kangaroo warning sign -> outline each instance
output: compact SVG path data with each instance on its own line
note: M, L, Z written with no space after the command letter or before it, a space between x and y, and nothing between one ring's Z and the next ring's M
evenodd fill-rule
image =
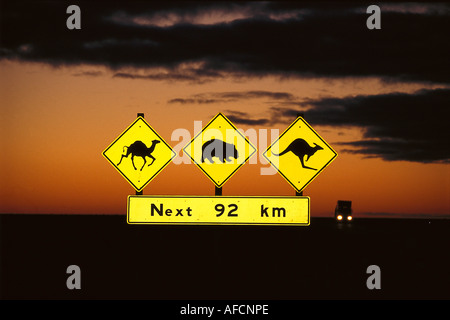
M308 184L322 172L324 168L330 164L338 155L331 147L302 117L298 117L279 137L276 141L269 146L263 155L270 163L290 184L297 192L301 192Z
M182 149L191 159L213 182L219 189L257 150L243 134L221 113L219 113Z
M145 121L143 117L138 117L107 149L103 151L103 155L135 189L136 191L140 191L160 172L165 168L176 155L172 149L152 127Z

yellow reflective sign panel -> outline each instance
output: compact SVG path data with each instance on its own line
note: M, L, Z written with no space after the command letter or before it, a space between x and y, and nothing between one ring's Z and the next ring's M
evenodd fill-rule
M302 117L298 117L280 136L277 140L269 146L263 155L270 163L290 184L298 193L302 190L337 157L337 154L331 147Z
M201 132L190 141L183 149L184 151L192 160L214 183L218 187L222 187L225 182L256 152L256 149L250 142L223 114L219 113L203 128Z
M207 196L129 196L127 207L127 223L132 224L154 224L209 225L275 225L298 226L308 226L310 222L310 197L257 197L243 196L235 197L223 196L219 197Z
M172 149L164 140L142 117L138 117L102 154L137 191L141 191L163 168L165 168L176 155Z

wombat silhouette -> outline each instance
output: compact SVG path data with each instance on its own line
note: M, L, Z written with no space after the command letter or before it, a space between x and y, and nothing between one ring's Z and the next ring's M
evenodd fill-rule
M293 140L285 150L278 154L272 153L273 155L277 156L281 156L289 152L291 152L295 154L300 160L302 167L306 169L316 170L318 170L304 165L304 158L305 154L307 156L305 161L308 161L310 157L314 155L317 151L322 150L323 150L323 148L315 143L314 142L315 147L311 147L304 139L298 139Z
M123 148L123 152L125 152L125 148L127 148L126 153L127 154L122 154L121 158L117 166L119 166L125 156L126 159L131 153L132 155L131 159L134 169L137 170L137 169L134 163L134 157L136 156L141 157L144 161L144 163L141 168L140 170L141 172L146 163L146 157L152 158L152 162L147 166L150 166L157 159L151 155L155 148L156 144L160 143L160 141L158 140L154 140L153 139L152 144L148 149L147 147L143 142L138 140L133 143L129 146L124 146Z
M230 144L223 141L219 139L211 139L203 144L202 149L202 156L201 160L203 164L207 158L209 162L214 163L212 157L218 157L221 162L225 164L225 161L231 162L232 161L231 157L238 158L238 152L234 144Z

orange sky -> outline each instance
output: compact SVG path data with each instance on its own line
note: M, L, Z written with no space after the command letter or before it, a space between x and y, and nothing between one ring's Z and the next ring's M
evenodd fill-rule
M411 92L424 87L412 84L383 84L376 80L281 80L273 78L223 79L203 84L112 78L112 73L102 68L89 67L53 68L39 64L17 63L2 61L0 65L1 126L0 213L53 213L126 214L126 196L134 193L132 187L100 154L136 117L137 112L144 112L146 120L173 148L179 143L170 138L176 128L185 128L193 134L194 121L203 121L204 126L218 111L227 115L227 110L244 111L256 118L267 115L269 107L276 103L263 99L255 99L226 103L200 105L188 104L168 104L169 99L186 98L196 94L215 92L236 92L254 90L289 92L302 99L330 96L341 97L358 94L373 94L398 91ZM328 167L305 189L304 194L311 197L311 216L332 216L337 199L352 199L355 215L362 215L366 213L388 213L409 215L430 214L450 217L450 184L448 164L425 164L402 161L389 162L378 159L365 159L361 156L342 152L339 145L332 143L355 140L361 136L359 129L323 127L311 125L339 154L336 160ZM179 195L214 195L214 185L195 165L170 163L144 190L144 194ZM269 176L260 175L261 164L245 164L223 187L223 195L293 195L296 191L278 174ZM96 76L82 76L81 72L98 72ZM280 133L289 125L277 125ZM254 129L271 129L272 127L255 126ZM257 158L265 150L259 148ZM245 130L251 127L236 125Z

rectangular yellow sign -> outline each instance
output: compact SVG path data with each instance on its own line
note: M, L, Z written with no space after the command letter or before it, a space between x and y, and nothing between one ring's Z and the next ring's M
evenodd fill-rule
M275 225L306 226L310 225L310 197L288 196L282 197L242 196L157 196L128 196L127 211L127 223L132 224L206 225Z

